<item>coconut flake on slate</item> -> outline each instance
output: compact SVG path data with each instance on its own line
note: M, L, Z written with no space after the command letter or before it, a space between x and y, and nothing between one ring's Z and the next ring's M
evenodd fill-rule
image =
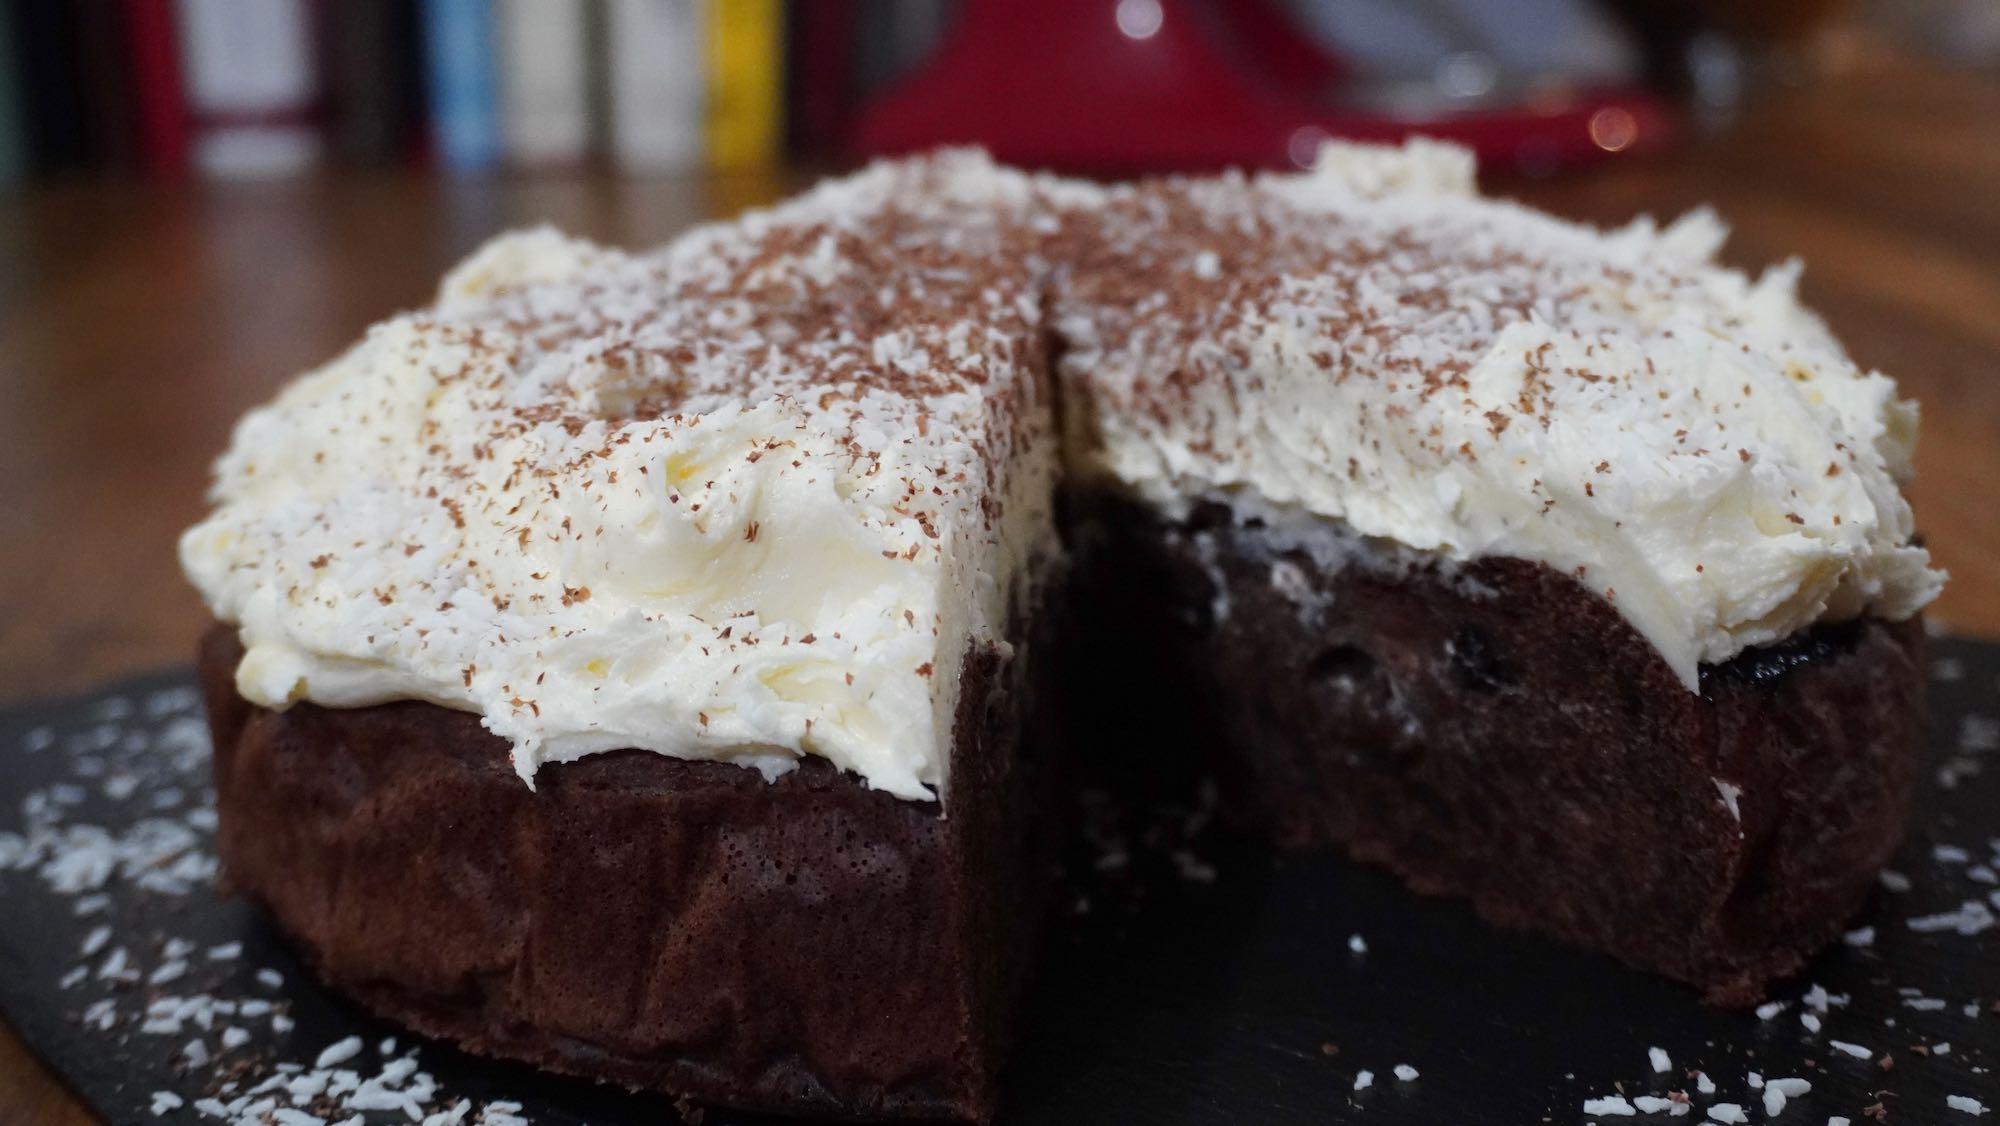
M113 934L112 928L107 925L100 925L87 934L79 949L80 957L89 958L93 957L107 946Z
M1953 931L1963 936L1977 935L1993 927L1997 921L1993 912L1984 902L1977 900L1964 900L1956 911L1946 912L1911 918L1905 922L1909 929L1921 933Z
M327 1069L355 1058L363 1050L363 1040L357 1035L351 1035L330 1045L321 1052L317 1058L314 1066L319 1069Z
M1812 1090L1809 1081L1798 1078L1772 1079L1764 1084L1762 1097L1766 1115L1774 1117L1783 1111L1789 1099L1802 1096Z

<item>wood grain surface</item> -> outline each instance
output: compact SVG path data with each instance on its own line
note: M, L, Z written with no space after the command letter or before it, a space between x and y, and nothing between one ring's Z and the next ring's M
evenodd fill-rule
M650 245L700 219L780 197L802 175L634 181L589 174L458 182L399 172L266 184L62 183L0 198L0 700L78 689L116 674L186 661L206 615L177 572L174 538L201 513L206 470L237 416L299 371L327 359L385 313L424 302L442 271L488 236L509 226L545 221L613 244ZM1848 50L1812 83L1768 92L1737 123L1662 157L1559 181L1495 183L1494 189L1565 215L1606 223L1712 204L1736 231L1725 257L1749 268L1804 257L1804 292L1862 363L1891 373L1925 408L1913 503L1937 559L1954 576L1932 615L1952 631L2000 636L2000 172L2000 80L1871 50ZM0 1123L71 1124L91 1121L0 1024Z

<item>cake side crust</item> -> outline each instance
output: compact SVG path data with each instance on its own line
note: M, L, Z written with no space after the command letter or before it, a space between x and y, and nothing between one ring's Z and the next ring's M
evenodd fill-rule
M383 1016L476 1052L706 1103L835 1117L983 1120L1039 917L1049 833L1042 831L1047 770L1025 735L1042 731L1021 663L986 647L969 654L956 740L966 786L987 786L992 809L959 817L873 789L813 758L771 783L744 767L625 750L597 755L545 772L530 791L509 767L506 743L480 727L477 717L414 701L340 710L299 705L279 714L242 701L231 678L240 649L233 630L219 625L202 641L200 667L215 739L220 853L229 886L261 903L327 982Z

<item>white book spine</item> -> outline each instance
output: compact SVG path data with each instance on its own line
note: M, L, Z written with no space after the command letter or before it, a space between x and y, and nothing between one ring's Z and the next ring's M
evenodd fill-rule
M587 157L590 142L588 54L586 0L501 0L498 12L501 47L501 88L504 146L509 159L528 164L574 163Z
M704 154L705 69L704 5L695 0L610 0L607 16L611 135L614 154L621 167L639 171L683 171L699 166Z
M313 165L320 154L320 138L309 116L318 88L312 50L310 16L306 0L179 0L176 6L187 101L196 126L191 155L195 166L206 174L225 177L257 177L292 174Z

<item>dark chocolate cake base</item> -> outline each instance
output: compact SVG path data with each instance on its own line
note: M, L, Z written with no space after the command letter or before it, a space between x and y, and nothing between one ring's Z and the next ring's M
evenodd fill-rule
M513 773L505 744L470 715L419 702L340 710L303 705L278 713L247 705L233 688L239 649L233 630L218 627L203 643L200 666L214 736L220 855L230 887L261 902L328 982L384 1016L477 1052L719 1105L853 1118L983 1119L991 1112L995 1072L1038 925L1055 835L1044 820L1051 762L1025 660L979 649L966 666L952 764L953 804L947 818L937 804L899 800L811 758L772 784L743 767L622 750L542 770L532 791Z
M542 770L530 791L477 717L422 703L267 712L236 696L234 631L219 627L204 641L201 666L214 736L220 855L230 884L265 905L328 982L386 1017L478 1052L725 1106L841 1117L986 1118L1051 870L1058 745L1072 746L1110 785L1136 790L1216 767L1238 813L1290 847L1334 846L1398 872L1418 892L1466 898L1487 921L1545 934L1695 985L1715 1004L1747 1005L1839 932L1901 836L1922 717L1921 623L1847 622L1706 670L1695 694L1605 600L1547 567L1503 558L1443 569L1355 550L1328 552L1215 507L1175 523L1115 497L1066 498L1074 561L1068 601L1031 618L1035 641L969 659L955 732L950 813L872 790L815 758L770 784L753 770L617 751Z
M1358 859L1391 867L1419 892L1464 897L1491 923L1540 932L1698 986L1714 1004L1746 1005L1839 933L1901 837L1923 719L1922 623L1867 620L1821 628L1780 648L1747 652L1702 674L1700 694L1691 693L1612 606L1565 575L1520 560L1492 559L1453 569L1370 565L1366 549L1339 558L1214 506L1172 523L1135 504L1103 496L1070 498L1084 623L1068 676L1092 685L1093 708L1146 725L1129 743L1149 756L1124 772L1161 769L1160 745L1211 747L1236 810L1288 846L1340 845Z

